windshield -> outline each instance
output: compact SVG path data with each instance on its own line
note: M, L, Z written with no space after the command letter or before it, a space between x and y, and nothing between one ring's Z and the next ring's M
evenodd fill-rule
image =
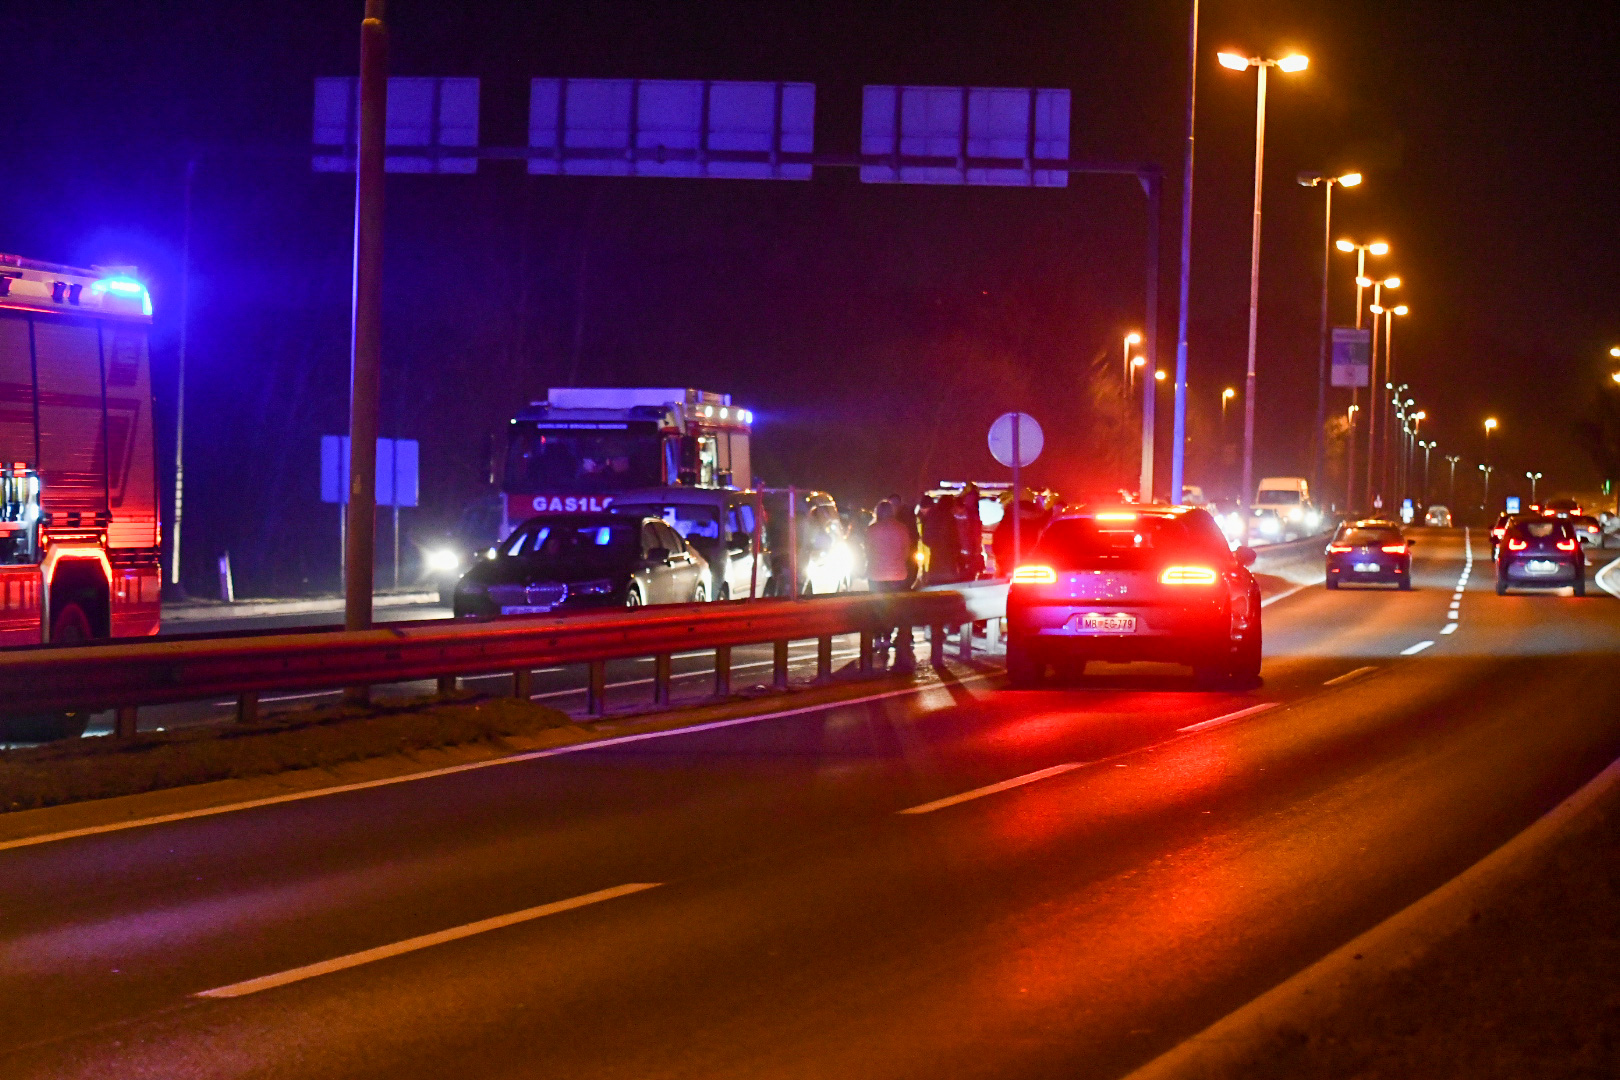
M540 568L571 568L583 565L612 564L635 558L640 552L640 526L638 521L628 520L621 524L604 524L596 522L576 524L534 522L512 534L499 549L503 557L528 559L539 564Z
M1371 546L1401 542L1403 538L1397 530L1351 529L1343 530L1335 541L1341 545L1362 546Z
M1188 527L1202 525L1183 518L1121 516L1118 520L1086 518L1064 519L1053 523L1042 536L1034 553L1035 559L1058 570L1091 570L1095 569L1138 570L1155 568L1172 558L1199 558L1229 561L1228 544L1211 521L1206 528Z
M1555 538L1566 539L1571 535L1571 529L1566 523L1555 520L1534 520L1514 523L1513 530L1517 536L1539 539Z
M1300 492L1296 490L1280 489L1264 489L1259 491L1256 503L1275 505L1294 505L1300 503L1301 499Z
M549 429L532 424L515 425L508 449L506 472L506 490L520 493L553 491L589 493L620 491L636 487L655 486L662 483L661 437L652 425L605 425L591 430Z
M660 518L672 527L684 538L698 545L705 541L716 542L721 538L721 525L718 509L710 505L676 504L671 505L641 504L615 504L615 511L641 516Z

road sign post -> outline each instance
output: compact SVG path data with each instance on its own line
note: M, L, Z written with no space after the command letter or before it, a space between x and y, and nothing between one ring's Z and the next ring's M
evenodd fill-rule
M988 437L990 453L1002 465L1012 469L1012 497L1010 510L1013 516L1013 564L1015 568L1021 558L1021 518L1019 512L1021 485L1020 471L1039 457L1044 445L1044 434L1039 424L1032 416L1019 412L1002 414L991 426Z

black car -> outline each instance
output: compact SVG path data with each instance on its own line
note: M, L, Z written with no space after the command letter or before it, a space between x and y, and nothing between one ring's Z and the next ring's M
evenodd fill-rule
M1154 506L1091 511L1057 519L1048 527L1030 555L1014 570L1007 604L1009 676L1016 686L1038 682L1050 663L1081 671L1088 660L1173 662L1192 666L1201 683L1215 685L1251 686L1259 680L1261 661L1261 596L1248 567L1256 556L1246 547L1233 552L1215 520L1201 508Z
M1498 548L1496 591L1500 596L1510 588L1550 588L1573 587L1575 596L1584 596L1586 564L1580 541L1572 524L1566 519L1535 517L1514 517L1506 526Z
M668 525L658 518L607 513L540 516L524 523L496 547L494 556L477 562L456 586L453 611L457 617L526 614L706 601L709 573L705 560Z
M1326 589L1338 589L1342 583L1371 583L1396 584L1400 590L1411 590L1412 541L1406 538L1398 525L1384 520L1365 519L1341 525L1325 550Z

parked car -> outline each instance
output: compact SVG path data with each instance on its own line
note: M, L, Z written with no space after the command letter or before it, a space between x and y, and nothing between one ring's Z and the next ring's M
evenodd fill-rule
M1511 518L1500 541L1496 564L1497 568L1496 593L1503 596L1509 588L1550 588L1573 587L1575 596L1584 596L1586 562L1580 543L1570 522L1563 518Z
M547 515L526 521L496 547L494 557L479 560L457 585L453 604L456 617L534 614L703 601L708 597L709 569L702 556L661 519L613 513Z
M764 534L760 494L752 491L690 487L627 492L616 499L611 510L641 517L658 517L677 531L707 562L710 572L708 595L713 600L739 599L765 595L770 582L769 547Z
M1337 590L1342 583L1365 584L1394 584L1402 591L1411 590L1411 551L1413 544L1395 523L1377 519L1364 519L1341 525L1325 549L1327 590Z
M1571 518L1571 523L1575 530L1577 537L1583 545L1604 546L1604 535L1602 527L1599 521L1595 516L1582 514Z
M1424 517L1424 524L1429 527L1448 528L1454 527L1452 515L1448 507L1436 504L1428 507Z
M1154 506L1091 511L1060 517L1046 529L1032 553L1014 570L1009 591L1007 665L1014 686L1038 683L1051 663L1080 672L1088 661L1165 661L1190 665L1202 684L1248 686L1259 680L1261 661L1261 593L1248 567L1256 556L1250 548L1232 551L1214 519L1201 508Z

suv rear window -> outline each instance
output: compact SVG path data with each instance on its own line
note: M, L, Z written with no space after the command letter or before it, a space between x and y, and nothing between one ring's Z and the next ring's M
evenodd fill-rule
M1548 520L1532 520L1515 522L1511 528L1512 533L1522 538L1546 539L1550 538L1567 539L1574 534L1567 522L1554 519Z
M1400 541L1402 537L1398 530L1366 529L1349 528L1341 531L1334 541L1338 544L1356 546L1371 546Z
M1190 558L1224 561L1230 559L1230 552L1218 528L1202 529L1191 519L1203 513L1179 518L1146 515L1117 520L1102 520L1092 517L1059 519L1045 531L1035 550L1034 558L1058 570L1086 570L1099 569L1130 570L1155 568L1173 559Z

